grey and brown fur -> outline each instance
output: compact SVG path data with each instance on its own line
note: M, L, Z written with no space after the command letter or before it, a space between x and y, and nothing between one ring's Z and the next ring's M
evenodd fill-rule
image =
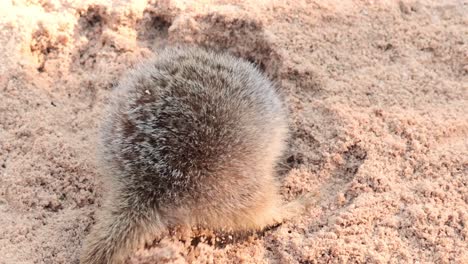
M167 227L178 226L194 226L233 231L259 230L282 221L301 212L308 203L307 199L284 203L279 193L280 184L275 175L275 166L286 145L288 132L286 108L274 87L252 64L226 54L220 54L191 47L177 47L163 50L154 58L132 70L120 83L112 95L110 107L102 128L101 155L103 170L109 191L96 225L87 239L81 258L81 264L94 264L123 263L131 251L163 234Z

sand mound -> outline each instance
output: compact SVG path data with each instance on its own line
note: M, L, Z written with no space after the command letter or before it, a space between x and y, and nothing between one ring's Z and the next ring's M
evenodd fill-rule
M152 54L158 46L179 42L193 43L230 52L254 62L278 83L286 95L291 113L292 141L281 168L284 184L282 190L286 200L305 192L320 192L317 206L301 217L260 234L224 239L210 236L168 237L149 248L136 252L131 263L171 262L176 263L240 263L411 262L468 263L468 6L460 1L341 1L226 1L152 1L112 1L17 0L0 2L0 181L0 263L77 263L81 244L94 220L94 213L101 203L102 188L94 158L98 122L110 91L125 69Z

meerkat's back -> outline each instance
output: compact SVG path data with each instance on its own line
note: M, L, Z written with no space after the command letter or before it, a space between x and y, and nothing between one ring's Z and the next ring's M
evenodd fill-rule
M262 178L272 175L275 160L284 146L287 132L286 113L282 103L271 83L250 64L228 55L222 55L192 48L164 50L158 57L134 70L118 89L111 115L107 120L103 135L104 147L103 156L108 164L121 168L115 180L131 181L126 188L139 188L139 192L144 194L157 205L183 202L196 203L196 199L202 199L206 202L213 202L211 193L215 187L219 192L214 202L219 202L221 195L226 195L225 199L240 195L236 192L251 192L250 188L262 183ZM232 188L241 188L234 192Z

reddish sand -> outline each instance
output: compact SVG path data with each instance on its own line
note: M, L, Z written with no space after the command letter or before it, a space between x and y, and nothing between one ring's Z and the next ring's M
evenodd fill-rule
M468 3L462 0L432 1L222 1L134 1L130 3L109 4L105 1L35 0L0 1L0 263L77 263L83 240L89 231L102 199L102 187L95 160L95 149L99 119L112 87L126 69L155 52L158 46L179 42L187 42L230 52L256 63L284 89L289 104L292 136L289 150L281 165L284 198L289 199L306 192L318 192L317 205L304 215L264 232L245 237L168 237L149 248L135 252L130 263L342 263L346 262L373 263L468 263Z

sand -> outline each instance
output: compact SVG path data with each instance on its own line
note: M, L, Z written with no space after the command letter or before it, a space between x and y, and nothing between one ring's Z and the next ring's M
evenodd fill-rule
M134 253L129 263L368 263L468 263L468 3L464 1L267 1L134 1L8 0L0 3L0 263L78 263L80 249L102 201L103 189L95 158L99 120L112 88L126 69L157 52L158 47L178 42L194 43L219 50L225 50L254 62L279 85L286 96L290 111L291 133L290 148L281 163L282 193L287 201L305 192L318 192L317 204L303 215L265 232L242 237L194 236L184 238L174 235Z

